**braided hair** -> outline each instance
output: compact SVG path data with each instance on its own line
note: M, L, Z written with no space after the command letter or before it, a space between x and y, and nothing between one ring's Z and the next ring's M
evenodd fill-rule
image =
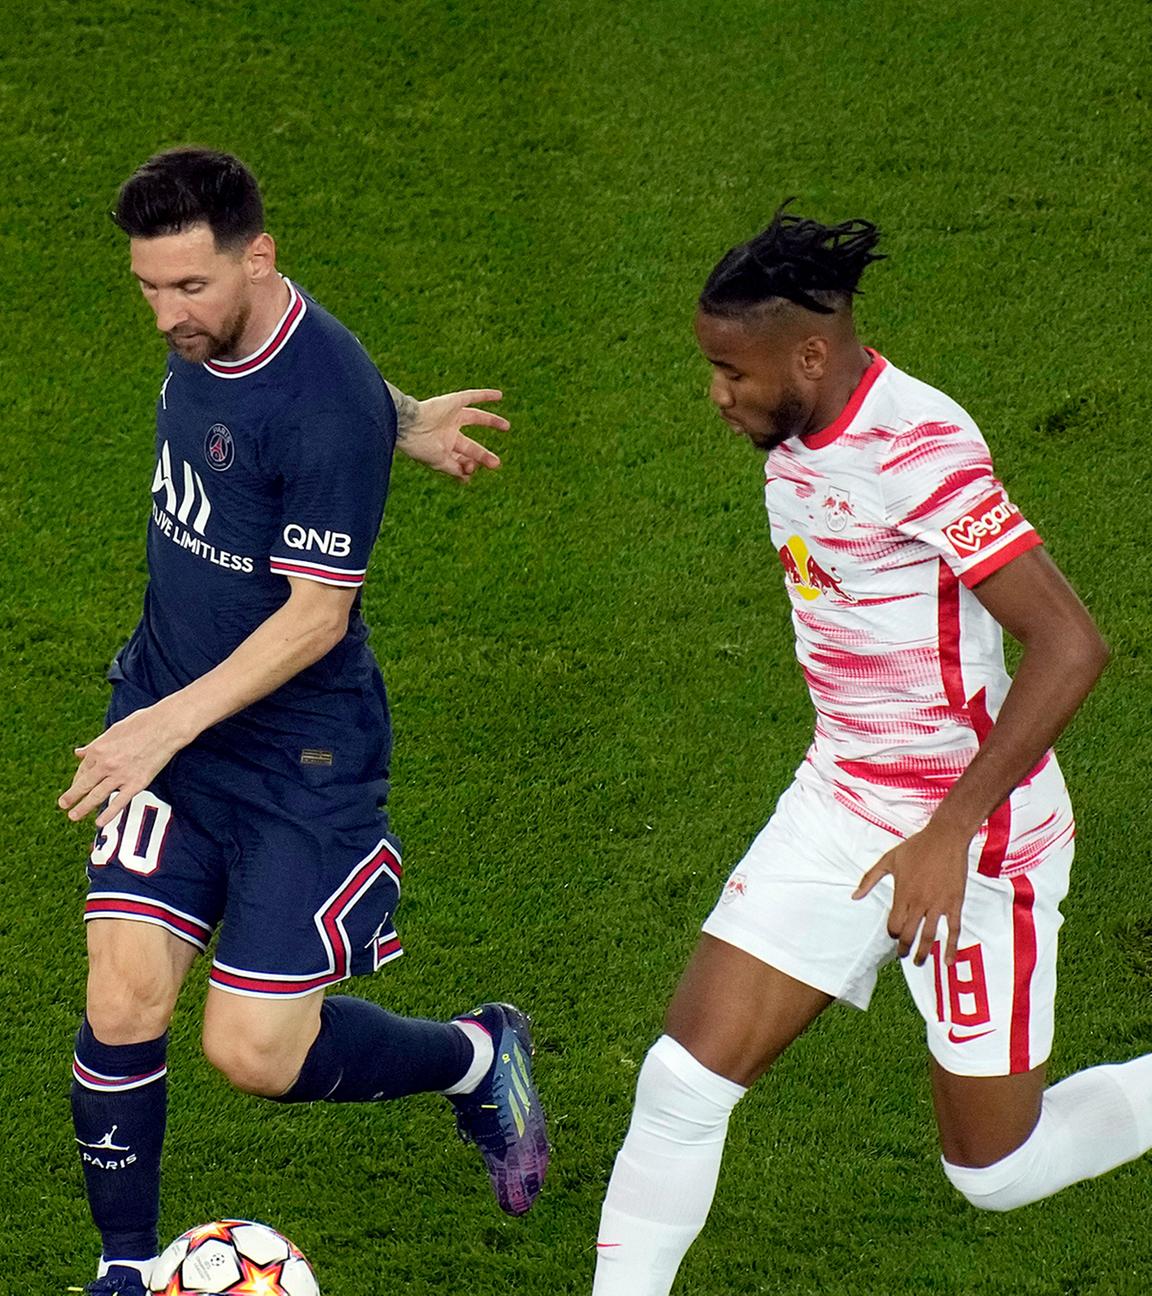
M874 224L858 219L831 226L785 212L794 199L790 198L777 210L769 226L750 241L729 250L709 275L698 302L704 313L735 318L772 302L787 301L818 314L832 314L850 304L866 266L884 257L874 251L881 234Z

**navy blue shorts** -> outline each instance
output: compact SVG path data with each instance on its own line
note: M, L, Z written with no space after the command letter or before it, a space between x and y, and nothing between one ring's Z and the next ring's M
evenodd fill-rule
M89 859L86 919L118 918L158 925L203 951L216 929L220 931L210 981L225 991L263 997L296 997L376 969L403 953L393 922L402 872L399 844L387 830L387 727L373 709L384 703L366 696L347 708L339 723L323 722L306 739L252 734L240 724L224 722L178 754L156 779L98 833ZM149 702L126 684L117 684L107 718L109 725Z

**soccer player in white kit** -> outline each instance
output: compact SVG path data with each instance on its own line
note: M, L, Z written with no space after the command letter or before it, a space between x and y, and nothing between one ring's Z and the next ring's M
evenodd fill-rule
M594 1296L667 1296L685 1253L705 1222L716 1185L729 1115L743 1093L835 999L866 1009L880 966L897 956L926 1028L944 1174L975 1207L1011 1210L1138 1157L1152 1147L1152 1055L1086 1070L1047 1088L1045 1066L1052 1042L1057 934L1073 850L1074 822L1062 776L1050 748L1103 670L1108 650L1088 614L996 477L982 435L964 409L859 342L851 302L880 235L864 220L831 227L780 210L766 231L724 255L704 286L695 320L697 341L712 367L711 398L729 426L766 454L766 506L791 601L798 656L817 713L814 740L771 819L727 881L668 1010L664 1033L644 1059L629 1133L616 1161L601 1217ZM1002 627L1024 646L1014 680L1004 670Z

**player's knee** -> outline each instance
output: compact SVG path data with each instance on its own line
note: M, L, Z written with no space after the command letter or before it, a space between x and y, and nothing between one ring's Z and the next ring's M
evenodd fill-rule
M963 1198L976 1209L995 1212L1006 1212L1016 1208L1020 1203L1005 1197L1000 1192L990 1193L983 1193L976 1187L961 1186L954 1181L948 1167L944 1167L946 1175Z
M1013 1210L1037 1200L1037 1193L1034 1184L1032 1148L1026 1143L1002 1160L990 1165L980 1167L958 1166L942 1160L942 1168L950 1183L974 1207L982 1211L1005 1212Z
M300 1059L285 1052L277 1041L205 1030L203 1041L205 1055L211 1064L236 1088L243 1092L262 1097L279 1097L293 1085L300 1068Z
M167 1030L174 1006L173 997L164 986L125 978L104 978L94 977L89 986L86 1010L90 1025L97 1040L107 1045L125 1045L156 1039Z

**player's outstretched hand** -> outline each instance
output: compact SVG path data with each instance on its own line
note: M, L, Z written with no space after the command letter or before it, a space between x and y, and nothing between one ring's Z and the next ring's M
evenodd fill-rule
M175 731L166 711L156 705L135 712L111 726L93 741L74 750L80 762L70 787L58 798L58 806L74 821L81 820L105 803L109 802L95 822L102 829L139 792L143 790L186 743Z
M504 432L509 430L509 422L498 414L472 407L477 402L492 402L502 400L502 392L494 389L470 389L432 397L418 403L419 414L397 442L397 449L410 458L462 481L468 481L478 468L498 469L501 461L497 455L463 433L463 427L482 427Z
M945 961L949 967L955 960L967 874L968 840L929 826L889 851L865 874L853 895L853 899L864 898L887 874L893 877L894 890L888 925L889 934L898 941L899 957L907 956L921 934L913 959L918 966L925 962L937 937L940 920L945 919L947 926Z

